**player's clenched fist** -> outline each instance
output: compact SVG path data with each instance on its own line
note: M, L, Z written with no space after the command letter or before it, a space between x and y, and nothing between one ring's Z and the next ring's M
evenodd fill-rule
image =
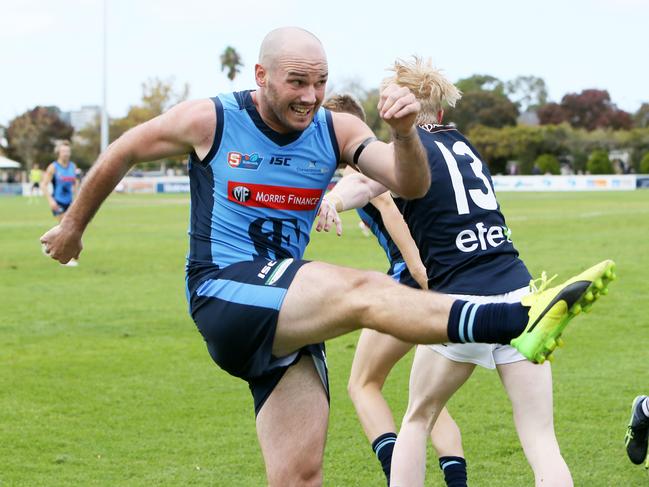
M72 259L78 259L80 253L83 247L81 239L81 234L64 228L62 225L57 225L43 235L40 239L43 252L53 259L58 261L63 264L67 263Z
M377 107L381 118L389 124L394 132L399 135L405 135L409 133L414 124L421 107L420 103L416 99L413 93L407 88L391 83L382 88L380 95L380 99Z

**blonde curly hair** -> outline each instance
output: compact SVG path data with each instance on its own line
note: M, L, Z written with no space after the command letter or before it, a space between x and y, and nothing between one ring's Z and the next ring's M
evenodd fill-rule
M416 56L412 56L412 60L397 59L390 69L395 74L385 78L382 82L382 88L392 83L406 87L413 93L421 105L421 110L417 118L416 124L438 123L442 121L436 120L439 112L446 105L453 107L461 97L461 92L443 75L442 71L434 67L430 58L426 59Z

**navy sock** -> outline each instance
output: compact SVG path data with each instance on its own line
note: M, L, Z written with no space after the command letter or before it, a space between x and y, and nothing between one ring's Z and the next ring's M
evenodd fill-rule
M388 486L389 484L392 455L397 436L395 432L388 432L377 437L372 443L372 448L378 459L381 464L383 470L387 480Z
M514 338L520 335L527 325L529 308L519 303L494 303L478 304L456 299L451 308L447 328L448 337L451 342L458 343L474 342L507 344Z
M445 456L439 458L440 467L444 474L447 487L467 487L467 477L466 462L464 458L452 456Z

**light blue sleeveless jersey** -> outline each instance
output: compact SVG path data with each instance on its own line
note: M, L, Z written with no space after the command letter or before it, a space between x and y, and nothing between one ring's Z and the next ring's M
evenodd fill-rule
M72 203L74 186L76 180L76 165L70 161L66 167L63 166L56 161L53 161L55 168L52 180L53 192L53 198L60 204L68 205Z
M205 268L224 267L236 262L262 258L270 260L285 258L301 258L308 243L311 227L322 198L339 161L339 154L329 110L320 109L306 131L289 134L279 134L268 127L262 120L254 106L250 91L224 94L214 98L217 116L217 126L213 145L202 162L192 153L189 164L191 194L190 247L187 263L188 275L195 275Z

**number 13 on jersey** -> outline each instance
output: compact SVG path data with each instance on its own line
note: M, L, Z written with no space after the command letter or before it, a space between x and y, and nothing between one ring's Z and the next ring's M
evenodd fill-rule
M456 201L457 209L459 215L470 213L466 190L462 175L459 169L457 160L453 154L460 156L469 156L472 160L470 165L476 177L480 179L484 185L486 192L481 189L469 189L468 193L474 203L479 207L488 210L497 210L498 204L494 192L489 180L483 172L483 165L481 160L477 157L466 143L461 141L455 142L452 147L452 152L437 140L435 143L441 151L448 168L451 179Z

